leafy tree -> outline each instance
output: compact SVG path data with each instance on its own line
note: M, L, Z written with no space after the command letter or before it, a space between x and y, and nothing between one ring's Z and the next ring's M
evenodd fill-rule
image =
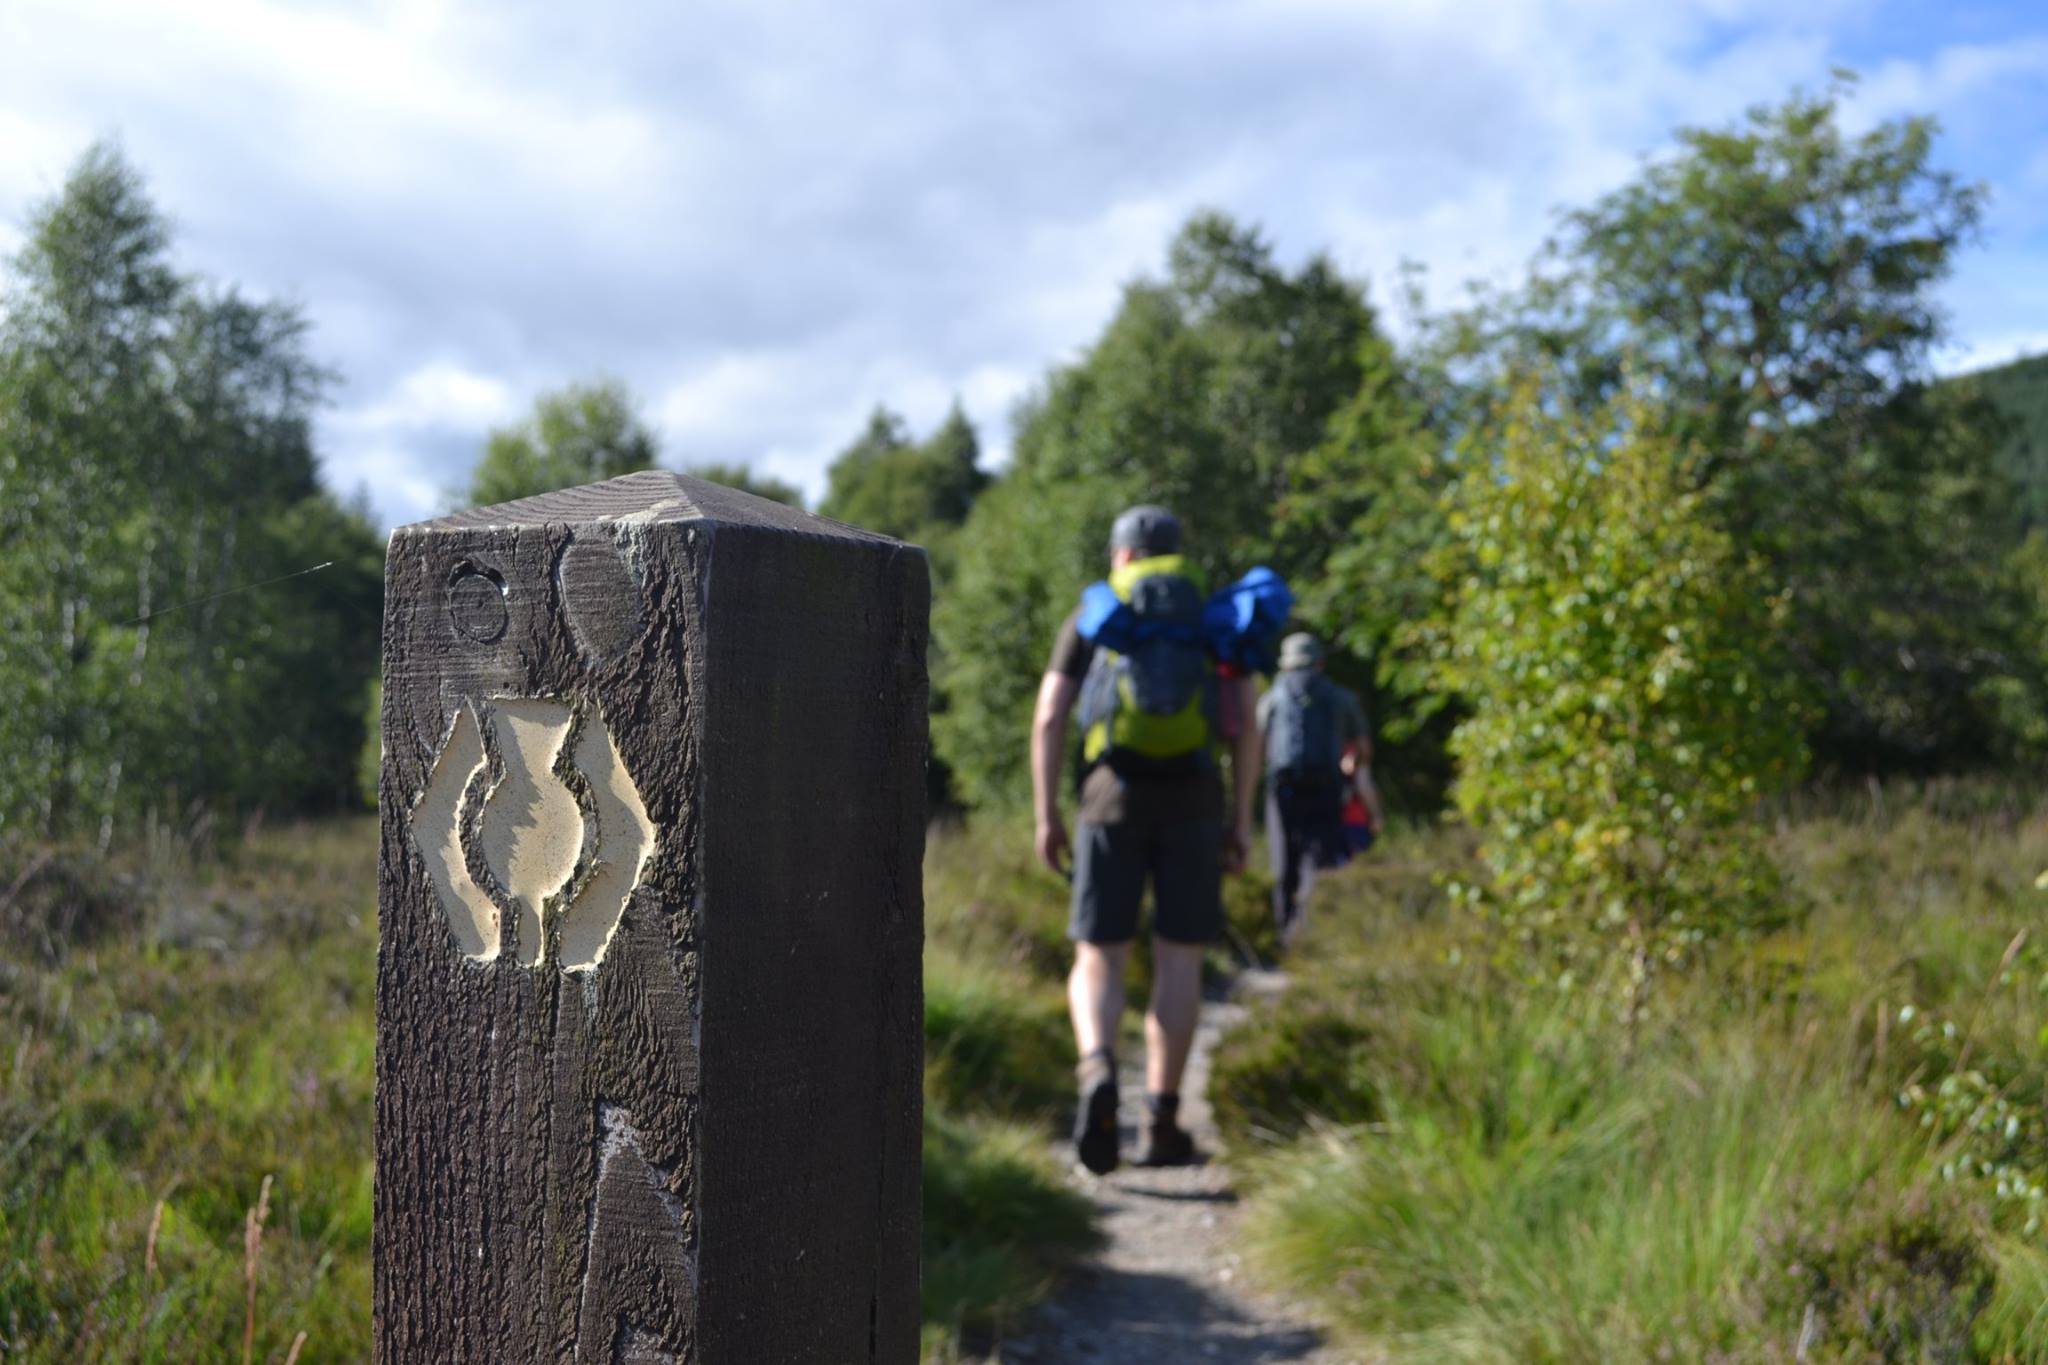
M941 424L925 442L914 442L902 418L878 405L860 436L835 460L828 472L828 492L818 511L824 515L923 546L929 554L935 596L942 600L950 592L955 570L957 533L992 478L979 467L980 446L976 431L956 401ZM953 769L943 756L934 755L927 769L927 798L934 809L957 805ZM930 667L938 677L947 672L945 642L934 640ZM933 689L932 704L935 725L943 726L949 700L942 689Z
M467 499L474 505L495 504L653 468L657 459L657 439L638 417L633 399L621 382L604 379L571 385L537 397L531 416L521 423L491 431L483 455L472 475Z
M737 463L715 462L701 462L683 468L683 474L798 508L804 505L802 491L796 486L772 476L758 474L746 466Z
M1359 387L1331 418L1325 438L1292 466L1289 489L1276 508L1299 596L1298 616L1336 649L1336 673L1363 693L1374 721L1381 783L1419 809L1439 807L1450 778L1445 742L1451 718L1428 658L1411 647L1414 626L1438 609L1440 586L1429 569L1430 556L1448 535L1440 500L1453 467L1426 421L1425 399L1385 338L1374 331L1359 343Z
M1656 968L1681 964L1707 940L1765 921L1782 903L1753 813L1760 796L1795 779L1802 766L1801 707L1783 669L1787 604L1714 519L1690 455L1653 410L1628 394L1581 416L1568 401L1526 382L1512 392L1502 423L1446 498L1451 539L1435 560L1454 588L1446 614L1431 624L1440 681L1470 708L1452 736L1458 808L1480 832L1493 881L1486 900L1523 939L1579 975L1622 986L1632 1016Z
M2014 510L2024 530L2035 531L2048 524L2048 355L2037 355L1937 383L1935 390L1960 391L1953 395L1965 401L1983 400L1996 415L2000 439L1997 462L2023 494Z
M838 457L828 472L828 492L819 509L822 514L854 525L929 546L963 522L990 478L979 466L979 441L971 423L956 403L932 437L924 443L913 443L901 418L878 406L861 436Z
M58 197L36 213L8 279L0 335L0 685L0 830L55 835L96 828L105 839L118 819L147 809L174 816L188 807L294 806L343 799L362 730L362 682L373 665L381 586L380 538L318 486L309 419L329 376L306 354L304 321L291 309L182 279L168 264L169 234L134 172L113 149L96 146L77 164Z
M1838 126L1842 86L1752 110L1732 128L1679 130L1676 150L1588 208L1568 214L1526 288L1436 321L1431 359L1467 382L1454 416L1469 429L1484 423L1513 367L1558 362L1575 402L1598 402L1630 381L1647 387L1683 447L1700 452L1689 467L1714 517L1788 591L1803 676L1825 703L1813 739L1823 758L1847 766L1970 761L1997 747L1994 697L2039 689L2009 644L2017 590L2005 565L2013 492L1988 453L1999 428L1987 408L1923 383L1944 322L1933 291L1978 227L1984 192L1932 164L1933 121L1897 119L1852 137Z
M1020 409L1011 471L977 501L961 534L955 577L934 610L945 710L933 719L940 752L956 769L969 800L994 801L1021 791L1029 708L1055 632L1085 583L1104 573L1109 523L1122 507L1143 500L1172 506L1186 522L1189 552L1211 583L1220 583L1262 560L1296 576L1316 570L1323 547L1279 529L1274 504L1294 486L1296 466L1322 441L1327 421L1361 387L1361 349L1376 325L1359 289L1318 256L1291 274L1277 264L1261 235L1214 213L1192 218L1172 243L1165 279L1133 282L1104 333L1080 361L1053 370L1040 392Z

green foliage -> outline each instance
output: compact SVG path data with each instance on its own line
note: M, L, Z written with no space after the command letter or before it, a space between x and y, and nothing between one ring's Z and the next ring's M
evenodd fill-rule
M1028 1128L981 1119L958 1119L938 1110L928 1110L924 1129L922 1294L926 1359L954 1360L963 1335L1006 1325L1046 1293L1058 1268L1094 1243L1091 1203L1054 1170L1042 1135Z
M1621 323L1634 363L1671 385L1671 403L1685 414L1682 431L1722 462L1768 464L1772 441L1817 419L1841 419L1891 400L1903 379L1923 373L1929 346L1941 337L1942 317L1932 292L1979 223L1986 191L1930 164L1935 124L1925 117L1887 121L1856 137L1843 134L1836 117L1843 86L1819 96L1795 94L1780 105L1756 107L1732 129L1679 129L1677 155L1650 164L1637 179L1567 219L1563 252L1586 272L1588 323ZM1742 491L1760 498L1770 486L1768 469L1759 469L1760 482Z
M0 1158L0 1341L10 1361L237 1359L243 1327L243 1219L266 1174L276 1178L258 1274L258 1359L280 1359L298 1330L309 1334L301 1363L368 1359L374 1062L374 824L361 818L346 824L262 831L225 863L195 863L177 854L121 860L119 886L128 904L124 931L49 967L34 967L0 947L0 1028L12 1042L0 1071L0 1129L11 1136Z
M243 1218L266 1174L277 1177L258 1277L258 1358L281 1359L298 1330L309 1334L300 1362L360 1361L370 1357L376 822L361 818L259 831L224 860L181 852L169 842L117 847L115 854L0 863L0 995L0 1193L0 1355L37 1365L84 1360L238 1359L243 1307ZM1070 1098L1072 1058L1057 971L1023 946L1058 916L1057 899L1002 850L1026 838L1008 830L999 839L955 833L932 842L934 949L927 964L924 1285L928 1359L957 1359L962 1341L1010 1324L1092 1240L1092 1208L1051 1160L1051 1118ZM154 1270L147 1256L159 1199Z
M2026 526L2036 529L2048 522L2048 356L2038 355L1972 373L1947 383L1972 389L1998 414L2001 439L1998 445L1998 463L2023 494L2018 510Z
M1482 1006L1435 1030L1437 1046L1462 1045L1450 1058L1455 1093L1427 1104L1392 1103L1386 1136L1360 1131L1302 1144L1256 1164L1252 1235L1265 1261L1293 1286L1316 1287L1321 1306L1354 1333L1425 1359L1544 1361L1599 1359L1705 1359L1754 1346L1757 1334L1734 1291L1765 1272L1757 1242L1801 1180L1829 1208L1854 1206L1873 1168L1895 1183L1910 1178L1911 1136L1880 1125L1843 1129L1840 1081L1782 1070L1751 1050L1703 1058L1696 1067L1622 1073L1596 1048L1572 1047L1549 1035L1541 1021L1489 1015Z
M1043 1116L1071 1101L1073 1051L1064 998L1058 990L1009 968L969 962L936 947L927 957L925 980L925 1082L928 1099L953 1111L994 1112L1012 1116Z
M683 474L795 507L801 508L804 504L802 491L794 485L771 476L757 473L744 465L719 462L701 462L683 467Z
M829 488L818 510L829 517L904 540L929 545L965 521L975 501L991 480L979 467L979 441L970 422L956 403L943 423L925 443L913 442L901 419L882 407L873 413L863 434L837 458L828 472Z
M1589 207L1568 214L1524 290L1489 298L1432 326L1428 363L1464 384L1446 410L1463 428L1484 427L1506 392L1501 376L1523 366L1561 364L1574 402L1584 407L1628 384L1652 392L1717 520L1786 593L1796 647L1790 656L1820 708L1809 736L1820 759L1857 770L1970 763L2008 756L2015 744L2002 718L2041 712L2041 666L2012 650L2017 590L2003 557L2013 538L2014 490L1992 455L2002 430L1995 413L1961 388L1923 384L1944 322L1934 291L1977 230L1985 193L1932 163L1933 122L1900 118L1852 136L1839 127L1840 87L1757 108L1730 128L1678 130L1676 151Z
M935 824L927 837L925 934L932 963L986 964L1019 981L1060 992L1072 960L1064 901L1033 855L1029 827L993 818Z
M926 875L924 1308L927 1361L980 1360L965 1346L1009 1325L1050 1290L1057 1271L1093 1244L1092 1208L1052 1160L1049 1139L1072 1098L1074 1056L1065 1016L1064 973L1070 958L1059 895L1033 870L1028 831L992 821L972 827L936 826L928 843Z
M483 455L472 472L466 500L472 505L491 505L653 468L657 457L656 438L638 417L633 397L619 381L604 379L571 385L537 397L532 414L523 422L491 431Z
M660 442L640 417L635 399L619 380L600 379L541 394L525 421L491 431L463 498L471 505L495 504L656 468ZM686 475L796 507L804 505L800 488L736 463L702 462L682 468Z
M979 439L957 401L942 424L924 442L914 442L901 418L878 406L860 437L837 458L828 471L829 489L818 511L823 515L920 545L928 551L935 597L943 601L952 588L959 529L992 477L979 468ZM934 757L928 772L928 800L935 810L954 804L953 773L943 757ZM933 642L931 667L935 676L946 672L946 640ZM943 716L949 705L944 688L936 688L931 696L934 716Z
M1944 1151L1940 1177L1974 1190L1999 1221L2025 1238L2038 1238L2048 1226L2048 1087L2044 1087L2044 1062L2048 1062L2048 953L2030 943L2023 930L2008 950L1986 992L2019 1028L1986 1027L1987 1001L1981 1000L1964 1022L1907 1003L1896 1016L1914 1066L1898 1097L1899 1106L1914 1115Z
M381 730L382 686L381 675L370 679L364 713L366 722L362 745L358 755L356 778L358 796L361 805L374 810L378 804L383 752Z
M1186 224L1170 248L1166 278L1133 282L1104 333L1079 361L1053 370L1040 392L1020 409L1011 470L975 506L961 535L957 569L934 614L946 711L935 718L935 740L971 802L1012 799L1025 789L1023 751L1030 706L1055 633L1085 584L1106 572L1108 530L1116 513L1132 503L1155 500L1174 509L1186 523L1188 551L1209 581L1222 583L1262 560L1286 571L1314 565L1316 548L1280 534L1274 506L1292 485L1295 466L1322 441L1327 420L1360 388L1362 351L1376 324L1358 289L1319 256L1292 273L1279 266L1261 235L1218 214L1201 214Z
M1291 1001L1261 1013L1223 1039L1211 1060L1210 1106L1219 1130L1231 1150L1246 1151L1258 1144L1296 1138L1315 1120L1348 1125L1372 1122L1382 1118L1373 1073L1372 1036L1352 1013L1313 1001Z
M1798 1341L1764 1359L1862 1362L1972 1359L1973 1327L1996 1293L1995 1265L1964 1211L1918 1190L1897 1204L1850 1208L1817 1217L1804 1208L1769 1240L1769 1270L1756 1279L1759 1315L1776 1321L1801 1323Z
M2033 873L2048 862L2048 832L2033 792L1944 783L1786 799L1772 853L1812 915L1762 935L1721 945L1699 971L1670 982L1656 1018L1635 1033L1519 990L1479 952L1437 886L1467 873L1451 830L1403 831L1319 888L1316 915L1290 967L1296 983L1242 1047L1227 1039L1214 1084L1261 1095L1336 1073L1305 1028L1299 1051L1280 1046L1287 1018L1337 1020L1356 1038L1339 1097L1296 1095L1297 1112L1371 1101L1371 1117L1282 1139L1254 1133L1232 1151L1249 1185L1249 1247L1260 1268L1336 1323L1359 1358L1497 1361L1684 1359L1807 1361L2035 1360L2048 1356L2048 1253L1993 1177L1965 1173L1982 1140L1897 1103L1902 1088L1976 1071L2018 1109L2039 1117L2043 959L2011 945L2014 929L2039 917ZM1900 999L1924 1002L1904 1027L1897 1023Z
M309 418L329 377L305 352L306 325L295 311L181 278L167 263L169 236L134 170L104 146L81 159L56 199L37 210L8 280L0 329L0 630L9 642L0 662L0 830L41 836L112 827L147 812L181 819L189 809L327 806L349 799L381 606L381 541L358 511L343 508L318 485Z
M1425 655L1414 648L1413 627L1438 609L1440 588L1429 568L1431 553L1448 538L1441 502L1450 467L1426 421L1426 403L1388 341L1372 332L1359 343L1359 388L1331 417L1324 440L1294 464L1277 512L1300 620L1333 646L1332 674L1361 692L1373 722L1383 788L1420 810L1437 808L1449 779L1444 748L1450 719Z
M1781 909L1777 885L1751 815L1758 800L1800 772L1799 707L1779 681L1780 605L1705 512L1675 440L1648 425L1641 407L1616 403L1584 418L1525 383L1508 410L1490 460L1475 463L1455 487L1448 514L1455 547L1442 561L1455 579L1454 605L1439 626L1439 680L1470 708L1450 740L1459 765L1456 804L1481 833L1492 880L1489 902L1523 939L1591 976L1624 976L1635 1000L1655 964L1679 964L1709 937L1768 922Z

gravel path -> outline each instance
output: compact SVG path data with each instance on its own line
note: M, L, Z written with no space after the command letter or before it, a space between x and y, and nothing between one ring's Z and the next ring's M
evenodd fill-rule
M998 1345L990 1365L1087 1365L1184 1365L1195 1362L1361 1365L1355 1356L1329 1346L1302 1310L1251 1288L1236 1249L1240 1209L1226 1168L1213 1158L1190 1168L1150 1170L1125 1167L1099 1180L1076 1168L1075 1179L1095 1200L1106 1244L1096 1257L1078 1270L1063 1292L1038 1312L1019 1337ZM1205 1006L1184 1086L1182 1117L1204 1153L1215 1154L1219 1141L1205 1099L1211 1053L1219 1036L1244 1015L1244 1004L1211 1000ZM1144 1112L1142 1054L1121 1057L1123 1151L1135 1152ZM1282 990L1286 980L1274 973L1247 972L1234 983L1236 998ZM1071 1160L1071 1149L1061 1146L1061 1160Z

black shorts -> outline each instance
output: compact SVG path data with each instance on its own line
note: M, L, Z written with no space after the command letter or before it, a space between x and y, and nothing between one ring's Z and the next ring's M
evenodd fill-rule
M1214 940L1222 932L1222 826L1216 820L1159 825L1078 823L1075 831L1073 897L1069 937L1076 941L1105 945L1128 943L1137 936L1141 902L1148 879L1154 889L1154 935L1172 942L1196 945Z

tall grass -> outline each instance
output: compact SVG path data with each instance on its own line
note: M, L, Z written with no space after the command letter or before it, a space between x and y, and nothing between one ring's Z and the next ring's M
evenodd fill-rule
M369 1358L373 1156L375 823L363 819L256 831L232 857L212 857L161 839L105 860L28 855L0 877L0 1332L0 1360L46 1365L83 1360L340 1362ZM926 1348L935 1361L1016 1318L1090 1241L1090 1208L1051 1160L1049 1138L1072 1081L1059 976L1064 956L1058 885L1033 875L1005 833L934 839L927 985Z
M231 862L178 857L159 849L96 871L103 895L130 901L118 919L98 919L64 952L42 934L17 935L0 960L0 1206L0 1355L10 1361L283 1359L301 1331L300 1361L352 1361L367 1358L372 1165L374 830L364 821L263 831ZM79 928L59 903L45 908ZM256 1243L257 1209L267 1224Z
M1813 910L1803 924L1731 951L1689 979L1667 982L1634 1051L1564 998L1519 990L1491 969L1486 937L1440 904L1426 868L1451 869L1460 857L1453 835L1397 836L1378 871L1344 875L1328 886L1290 998L1226 1044L1215 1074L1219 1101L1256 1093L1262 1108L1235 1133L1251 1196L1251 1240L1268 1275L1316 1300L1345 1332L1388 1358L1423 1361L2048 1359L2043 1243L2023 1236L1957 1158L1959 1138L1901 1108L1900 1090L1959 1060L1895 1024L1903 1004L1968 1021L1974 1067L1996 1060L2038 1106L2048 976L2005 951L2044 904L2032 881L2048 860L2048 820L1947 788L1862 793L1781 828L1776 850ZM1355 1039L1341 1066L1289 1043ZM1421 867L1389 872L1414 851Z
M973 1344L1000 1332L1052 1289L1059 1269L1093 1243L1092 1209L1053 1163L1049 1140L1071 1097L1073 1071L1062 984L1068 954L1058 885L1032 867L1028 843L1010 823L993 819L972 830L955 827L934 831L927 863L925 1236L924 1269L925 1352L928 1361L960 1360Z

